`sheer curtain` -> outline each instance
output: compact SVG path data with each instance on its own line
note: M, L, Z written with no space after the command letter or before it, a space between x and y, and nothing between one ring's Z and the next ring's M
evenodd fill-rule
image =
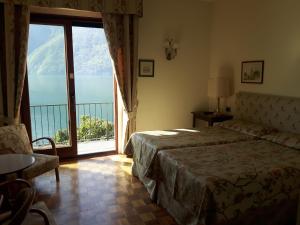
M119 153L123 153L124 147L130 136L136 129L137 94L137 64L138 58L137 54L138 32L138 15L122 14L102 13L103 24L115 70L115 76L117 81L118 91L118 144Z
M26 70L26 63L29 27L29 19L30 15L28 6L24 5L15 5L12 3L0 3L0 12L1 30L0 32L2 44L1 59L1 64L0 109L0 125L11 124L16 124L19 122L20 108L23 89Z

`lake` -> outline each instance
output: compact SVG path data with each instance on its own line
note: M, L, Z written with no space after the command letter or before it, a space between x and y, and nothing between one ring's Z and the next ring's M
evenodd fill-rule
M64 76L51 76L29 76L29 88L31 112L31 117L32 135L34 139L39 137L46 136L54 137L55 133L59 130L67 129L69 117L67 105L68 103L66 79ZM89 115L93 118L103 119L104 120L113 123L114 119L113 110L113 75L89 76L88 75L75 77L76 101L76 114L77 127L80 122L80 117L84 115Z

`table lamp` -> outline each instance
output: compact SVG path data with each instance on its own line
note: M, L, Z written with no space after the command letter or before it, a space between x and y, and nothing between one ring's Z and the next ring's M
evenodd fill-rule
M225 97L229 97L230 95L230 86L229 81L227 78L223 77L219 76L221 77L213 77L209 78L208 83L208 96L212 98L217 98L217 106L216 113L219 114L220 112L220 98Z

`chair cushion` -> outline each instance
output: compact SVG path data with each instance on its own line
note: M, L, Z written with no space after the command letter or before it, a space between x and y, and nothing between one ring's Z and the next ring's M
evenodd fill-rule
M38 225L45 224L43 220L42 216L36 213L29 213L25 220L22 224L23 225ZM52 214L49 210L47 206L46 206L44 202L37 202L31 207L34 208L39 209L46 213L50 225L57 225L54 218Z
M33 155L35 158L35 163L31 166L26 169L22 172L22 177L25 179L30 179L40 175L44 173L54 169L58 167L59 165L59 158L58 156L48 155L33 153Z
M21 125L12 125L8 126L0 127L0 154L14 153L27 154L32 154L33 152L30 142L28 137L26 128L24 124L19 124Z

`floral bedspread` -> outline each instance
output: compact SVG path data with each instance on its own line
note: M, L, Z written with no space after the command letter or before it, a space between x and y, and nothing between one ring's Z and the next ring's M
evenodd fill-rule
M177 149L162 151L158 153L158 165L157 169L161 177L160 178L166 188L168 193L186 210L195 216L192 223L188 223L185 221L180 221L181 224L222 224L235 219L250 210L263 207L267 207L288 199L297 199L300 192L300 151L262 140L258 140L212 146L206 146L182 149ZM166 197L159 194L158 200Z
M156 184L156 180L157 174L152 173L156 159L157 153L162 150L198 146L237 142L249 140L253 140L255 137L219 127L204 127L199 130L189 129L182 129L159 131L155 131L137 132L132 135L126 147L125 153L128 155L133 155L133 162L132 173L140 179L146 187L150 195L151 199L155 200Z
M153 161L156 156L158 151L162 150L178 148L220 144L251 140L255 137L244 134L219 127L204 127L199 130L191 129L173 129L175 130L153 131L137 132L132 135L127 145L125 150L125 154L129 155L133 155L134 161L138 163L143 167L143 171L139 171L139 175L146 176L150 175L152 171Z

